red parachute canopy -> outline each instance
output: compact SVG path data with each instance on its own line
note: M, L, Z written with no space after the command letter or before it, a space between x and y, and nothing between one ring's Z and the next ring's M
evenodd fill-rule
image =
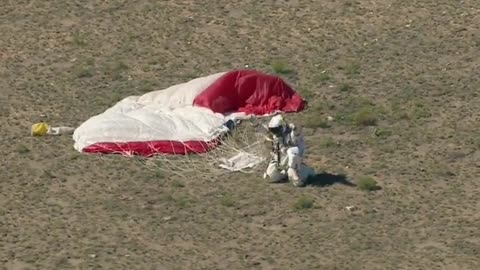
M236 112L243 112L247 114L262 115L271 113L276 111L289 112L297 112L303 110L305 103L301 96L294 91L287 83L280 78L253 70L236 70L228 73L213 83L194 99L194 105L208 108L215 112L221 113Z

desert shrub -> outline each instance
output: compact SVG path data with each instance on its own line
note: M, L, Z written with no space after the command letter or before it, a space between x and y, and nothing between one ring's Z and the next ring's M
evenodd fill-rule
M355 75L360 74L360 70L361 68L359 63L355 62L352 62L345 65L344 69L346 74L349 75Z
M21 154L26 154L30 152L30 149L26 146L21 144L17 146L16 151Z
M378 186L376 180L375 181L372 177L364 176L359 179L358 184L359 189L367 191L372 191L378 189Z
M344 92L348 92L352 90L353 88L352 86L346 83L341 83L343 84L340 84L338 88L340 90L338 91Z
M306 196L302 196L295 202L293 206L295 210L300 210L313 208L314 204L314 199L310 197Z
M172 182L172 186L177 188L181 188L185 187L185 184L183 182L176 180Z
M330 126L330 124L328 122L317 115L310 115L305 119L304 124L304 126L308 128L323 128L323 129L331 127Z
M316 80L317 80L321 82L326 82L330 80L331 80L331 76L328 72L324 71L325 72L322 72L316 76Z
M287 63L283 61L277 60L275 61L273 61L270 65L273 71L278 74L286 74L291 73L291 69L289 68Z
M359 126L371 126L376 125L377 121L377 117L373 109L369 107L366 107L361 109L355 113L354 118L354 123Z
M223 206L227 207L231 207L235 206L235 201L233 197L231 195L227 194L222 197L220 201Z

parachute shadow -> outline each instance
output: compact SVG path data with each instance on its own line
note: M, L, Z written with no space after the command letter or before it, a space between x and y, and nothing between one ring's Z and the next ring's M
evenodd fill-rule
M326 172L322 172L308 178L306 184L308 186L317 186L321 187L330 186L336 184L340 184L352 187L356 187L355 183L349 181L345 175L339 175L331 174Z

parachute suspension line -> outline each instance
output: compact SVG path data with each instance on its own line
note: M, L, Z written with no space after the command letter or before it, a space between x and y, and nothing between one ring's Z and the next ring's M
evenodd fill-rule
M184 155L161 154L144 160L143 164L151 169L164 171L164 172L184 178L190 178L194 177L209 181L213 181L215 178L228 172L228 171L221 167L219 165L238 154L247 154L256 156L265 160L268 152L263 150L263 136L256 131L253 125L247 123L243 123L227 134L222 135L213 141L209 142L202 146L204 151L199 152L184 145L185 149L190 150ZM253 170L241 170L241 172L248 173ZM175 149L172 144L172 149Z

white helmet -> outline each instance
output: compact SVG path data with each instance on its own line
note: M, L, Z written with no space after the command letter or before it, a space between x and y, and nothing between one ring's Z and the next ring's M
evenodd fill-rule
M284 128L286 124L284 119L282 115L277 115L273 117L272 118L268 124L268 126L267 126L270 132L271 132L274 134L279 135L284 132Z
M272 117L268 125L268 128L277 128L284 125L285 123L284 119L282 115L277 115L273 117Z

